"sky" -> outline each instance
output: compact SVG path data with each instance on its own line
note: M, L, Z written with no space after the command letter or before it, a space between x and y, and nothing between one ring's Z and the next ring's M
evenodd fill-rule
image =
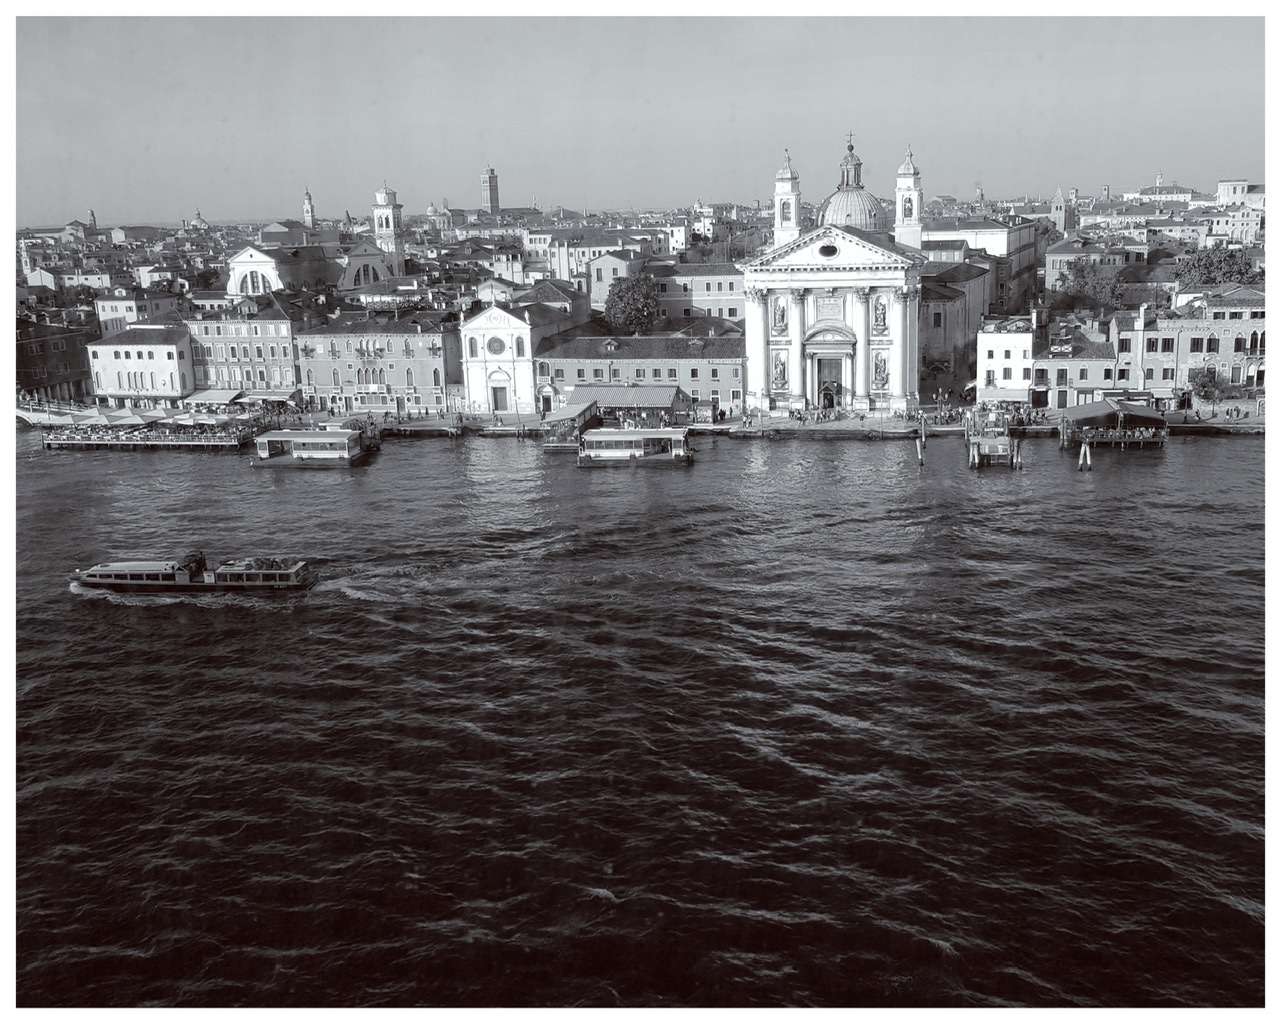
M177 222L200 213L213 223L301 217L303 191L310 189L319 217L364 216L385 180L410 216L446 199L451 207L478 207L482 169L496 168L502 205L602 209L667 208L702 202L770 202L774 175L789 150L805 200L817 202L834 189L850 130L869 191L892 197L896 170L910 144L926 195L1051 196L1059 186L1092 195L1153 185L1156 176L1209 192L1226 176L1264 182L1264 35L1262 18L804 17L521 18L29 17L16 18L16 227L55 226L95 211L99 225Z

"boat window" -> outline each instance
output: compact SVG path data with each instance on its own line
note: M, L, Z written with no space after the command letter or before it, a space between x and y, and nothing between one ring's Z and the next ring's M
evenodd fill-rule
M148 581L159 581L161 577L158 573L148 573L144 575Z
M128 573L128 579L132 581L140 581L144 579L144 574L140 573Z
M169 573L165 573L160 576L162 581L174 582L176 579L175 574Z
M128 580L129 578L128 574L124 573L118 573L113 575L113 580Z

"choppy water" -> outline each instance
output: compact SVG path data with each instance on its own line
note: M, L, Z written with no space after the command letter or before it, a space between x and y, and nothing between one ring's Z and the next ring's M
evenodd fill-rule
M17 440L17 992L19 1005L777 1006L782 1005L1261 1005L1263 1001L1263 442L1251 439L1174 441L1165 452L1098 453L1086 474L1051 441L1027 443L1025 470L967 470L960 440L934 439L920 468L911 443L701 441L698 464L679 470L583 470L528 443L500 440L391 442L367 469L321 473L255 470L241 457L176 453L51 453L25 432ZM153 599L71 594L63 573L108 557L170 557L195 546L220 555L297 554L317 562L325 581L305 597Z

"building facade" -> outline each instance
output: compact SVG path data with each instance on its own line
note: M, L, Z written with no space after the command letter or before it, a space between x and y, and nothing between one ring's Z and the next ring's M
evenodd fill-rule
M176 403L194 390L193 365L190 336L183 327L157 324L131 324L123 331L109 338L88 344L93 392L98 404L126 405Z

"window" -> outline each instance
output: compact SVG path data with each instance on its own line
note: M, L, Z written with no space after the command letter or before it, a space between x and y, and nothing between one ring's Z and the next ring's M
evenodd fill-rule
M690 394L691 398L696 401L700 399L700 388L690 388Z
M1225 319L1225 313L1221 311L1217 311L1212 314L1212 319L1216 320L1220 320Z
M687 318L691 316L690 308L683 308L682 315Z
M1237 335L1234 341L1234 353L1243 353L1245 350L1245 339L1243 335Z
M1241 382L1241 367L1238 365L1234 365L1231 370L1231 383L1238 384Z
M617 278L619 275L619 268L615 267L612 270L612 277Z
M237 347L234 345L230 345L229 350L230 358L237 358Z
M710 371L710 375L711 379L715 380L719 379L719 367L712 367Z
M1154 377L1154 367L1146 367L1144 370L1144 381L1151 381Z
M728 311L728 315L730 319L736 319L738 314L737 313L737 307L729 307Z
M942 312L933 312L933 328L942 328L943 324L943 316Z
M610 375L612 380L621 380L621 369L617 367L612 367Z
M1159 340L1153 337L1146 339L1146 352L1151 353L1155 353L1157 350Z
M147 359L152 360L154 359L154 351L150 350L147 350L146 355ZM1240 338L1239 341L1242 342L1244 338Z
M1118 342L1117 350L1121 353L1129 353L1131 350L1131 339L1126 337L1121 337Z
M644 380L644 369L638 366L635 370L635 376L637 380Z
M710 291L711 293L711 283L706 281L705 286L705 292L709 293Z
M1088 368L1082 366L1078 372L1078 381L1084 381L1088 379Z
M1165 367L1162 371L1162 380L1170 381L1174 379L1174 367Z
M263 358L263 346L259 344L256 347L256 358L260 360ZM255 326L255 334L257 330Z
M1210 353L1215 353L1219 352L1219 339L1212 336L1208 339L1206 351Z
M987 350L987 360L994 360L994 350Z
M1012 367L1004 367L1002 371L1002 380L1012 380Z
M564 380L564 372L563 368L556 368L554 372L554 376L556 380Z
M1192 337L1190 340L1190 352L1195 353L1203 352L1204 348L1204 339L1199 337Z
M603 279L602 272L602 268L595 268L596 280L597 282L601 282Z
M604 368L598 368L593 368L593 380L604 380Z
M1243 311L1231 311L1229 314L1229 319L1235 320L1239 319L1243 319Z
M1066 368L1058 368L1056 372L1056 385L1060 387L1067 385L1068 379L1068 372Z
M586 372L584 368L579 367L576 371L576 377L578 381L586 381Z
M716 288L717 292L723 292L723 282L716 282Z
M668 367L667 372L667 376L669 380L674 380L678 379L677 369Z
M469 358L476 358L478 355L478 343L476 338L468 338L468 352Z
M1112 380L1112 369L1108 367L1103 369L1103 380L1104 382Z
M656 367L651 369L651 378L656 380L661 379L661 369Z
M1119 368L1117 375L1117 380L1121 381L1125 381L1129 380L1129 372L1128 368Z
M1031 367L1024 367L1022 371L1022 380L1031 380Z
M1004 359L1008 361L1011 357L1011 350L1004 350Z
M659 292L664 294L667 290L667 285L664 281L663 283L659 283Z
M131 356L130 352L126 350L124 353L124 359L128 361L131 357Z

